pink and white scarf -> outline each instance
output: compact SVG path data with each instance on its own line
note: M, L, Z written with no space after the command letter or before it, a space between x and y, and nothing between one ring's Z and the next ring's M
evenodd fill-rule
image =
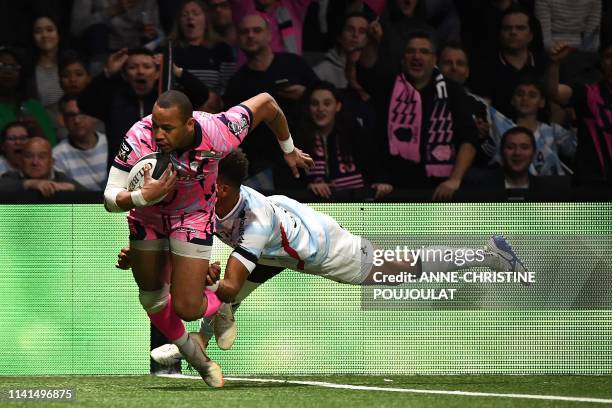
M442 75L434 71L435 81L434 107L428 122L428 137L425 148L425 157L421 158L421 140L423 121L422 101L420 92L400 73L396 78L389 107L387 131L389 142L389 151L392 156L397 156L414 163L424 163L426 173L428 177L449 177L454 166L455 150L453 143L453 125L452 116L447 106L448 98L446 83Z

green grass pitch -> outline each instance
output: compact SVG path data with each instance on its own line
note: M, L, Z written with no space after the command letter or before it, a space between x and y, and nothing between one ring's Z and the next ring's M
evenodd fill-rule
M252 382L229 379L223 389L210 389L200 380L152 377L154 376L110 376L0 377L0 385L4 398L0 403L2 407L145 407L161 408L167 407L335 407L489 407L563 407L612 406L612 376L495 376L491 375L451 376L352 376L334 375L312 377L256 377L288 380L286 383ZM608 400L597 402L546 400L492 396L422 394L411 392L392 392L380 390L364 390L325 388L320 386L295 384L290 381L317 381L329 383L371 387L476 392L500 394L519 394L559 396ZM52 403L48 401L28 402L10 401L6 400L7 390L24 388L70 388L75 390L75 401Z

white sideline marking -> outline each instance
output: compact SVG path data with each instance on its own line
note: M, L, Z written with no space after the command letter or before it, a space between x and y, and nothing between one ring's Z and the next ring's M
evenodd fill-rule
M406 393L429 394L470 396L475 397L489 397L510 398L560 401L583 402L606 404L612 404L612 399L606 399L582 397L574 397L547 395L521 394L508 394L498 393L476 392L441 390L416 389L394 388L341 384L316 381L287 380L234 377L225 377L225 380L234 381L274 383L282 383L323 387L332 388L371 391L397 392ZM201 380L201 377L182 375L184 374L160 374L156 376L167 378Z

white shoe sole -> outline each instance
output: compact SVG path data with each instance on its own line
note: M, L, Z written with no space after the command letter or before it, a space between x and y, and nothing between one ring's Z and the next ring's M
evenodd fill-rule
M158 363L162 365L169 366L173 365L180 361L183 357L179 350L177 346L173 344L165 344L152 350L150 353L151 358Z

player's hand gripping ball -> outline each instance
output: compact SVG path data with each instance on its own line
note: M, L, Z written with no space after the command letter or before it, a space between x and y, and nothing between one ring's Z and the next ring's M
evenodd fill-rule
M129 191L135 191L141 189L144 184L144 178L145 169L152 170L151 177L157 181L168 167L168 164L172 164L172 170L175 171L170 155L158 152L154 152L140 158L137 163L134 164L128 176L126 189ZM164 195L148 203L151 205L158 203L164 199L167 195Z

